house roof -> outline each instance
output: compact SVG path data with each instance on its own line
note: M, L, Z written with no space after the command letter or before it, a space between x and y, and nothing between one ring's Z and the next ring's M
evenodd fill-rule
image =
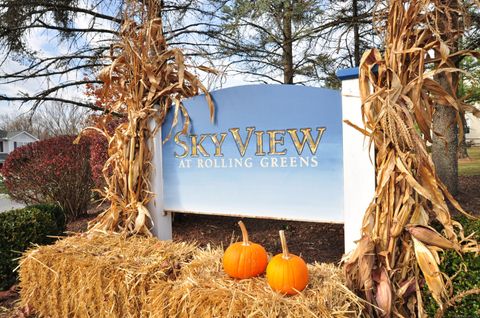
M8 132L7 133L7 137L5 137L9 139L14 137L24 132L25 131L10 131Z
M36 140L40 140L38 138L25 131L12 131L0 130L0 139L10 139L20 134L24 133Z

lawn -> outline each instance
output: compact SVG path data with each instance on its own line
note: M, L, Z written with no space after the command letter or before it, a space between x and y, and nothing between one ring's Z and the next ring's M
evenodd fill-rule
M464 176L480 175L480 147L471 147L469 148L468 149L469 159L460 159L459 162L459 175Z

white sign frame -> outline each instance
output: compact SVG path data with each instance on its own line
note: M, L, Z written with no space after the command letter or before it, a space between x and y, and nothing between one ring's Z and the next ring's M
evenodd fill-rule
M363 216L374 196L375 186L374 153L373 149L368 149L369 139L344 122L343 127L344 206L344 234L345 254L355 249L356 241L360 239ZM164 211L163 202L162 150L161 131L159 131L160 136L156 137L153 142L153 162L154 170L152 176L152 190L156 195L149 205L149 209L153 223L152 233L161 240L172 240L172 217L170 212ZM342 81L342 112L343 120L347 120L359 126L363 126L361 114L361 104L358 79L358 70L352 69L338 74Z

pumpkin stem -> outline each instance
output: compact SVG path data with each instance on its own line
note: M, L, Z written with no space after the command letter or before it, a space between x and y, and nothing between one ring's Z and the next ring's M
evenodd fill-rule
M279 232L282 248L283 256L281 256L285 259L289 259L290 257L288 248L284 231L282 230L279 231Z
M248 234L247 230L243 222L241 221L238 222L238 223L242 232L243 242L242 246L243 245L246 246L250 245Z

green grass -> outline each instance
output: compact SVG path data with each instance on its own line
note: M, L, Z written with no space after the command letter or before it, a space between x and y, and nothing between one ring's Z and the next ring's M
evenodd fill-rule
M459 160L459 175L466 176L476 175L480 175L480 147L471 147L467 149L470 159L463 160L463 159Z

